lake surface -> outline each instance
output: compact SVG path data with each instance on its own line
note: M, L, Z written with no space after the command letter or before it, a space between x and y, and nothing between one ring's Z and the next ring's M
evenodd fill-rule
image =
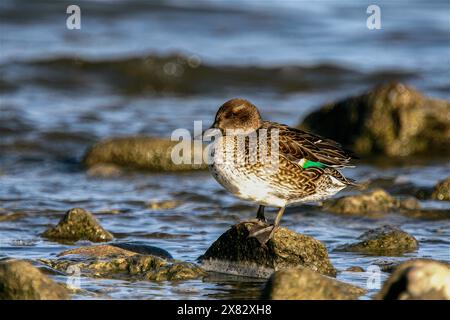
M0 207L5 212L24 213L19 219L0 222L0 255L34 259L52 257L71 246L48 241L38 236L50 225L55 224L69 208L82 207L95 213L103 226L114 234L117 241L137 241L167 249L176 259L193 261L207 249L211 243L234 223L254 216L257 207L233 197L221 188L207 172L175 174L154 174L139 172L108 179L89 177L79 162L89 145L103 138L138 134L167 137L177 128L193 129L193 120L202 120L205 126L211 124L218 106L232 97L246 97L260 107L264 118L292 125L298 124L304 116L324 103L364 91L378 83L399 80L417 88L429 96L450 99L449 1L378 1L382 14L382 30L370 30L366 27L367 1L188 1L78 1L82 14L82 30L67 30L67 1L4 1L0 2ZM420 220L393 213L380 218L343 217L322 211L317 205L288 208L282 226L318 238L328 246L332 262L339 271L338 279L365 287L370 274L345 272L349 266L368 267L380 261L424 257L450 261L450 225L448 220ZM255 279L214 276L207 279L181 282L135 282L82 278L82 291L74 299L202 299L257 298L264 282ZM420 240L420 250L401 257L378 257L332 251L335 247L352 241L367 229L384 224L397 225ZM440 160L403 165L399 167L371 165L363 160L358 167L345 172L358 181L381 178L390 178L424 187L432 186L450 173L450 164ZM176 199L180 205L170 209L152 209L151 203ZM422 201L424 207L450 209L450 203ZM366 298L377 291L372 288Z

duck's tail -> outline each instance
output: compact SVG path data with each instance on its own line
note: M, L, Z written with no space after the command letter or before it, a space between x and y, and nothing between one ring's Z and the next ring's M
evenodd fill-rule
M359 184L353 179L345 177L341 172L336 169L331 167L327 167L325 170L327 173L340 182L348 186L351 186L357 188L361 188L362 186L363 185Z

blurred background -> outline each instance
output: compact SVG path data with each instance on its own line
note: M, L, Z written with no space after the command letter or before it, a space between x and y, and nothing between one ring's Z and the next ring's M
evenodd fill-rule
M203 120L205 125L210 125L219 105L232 97L245 97L257 105L265 118L295 126L309 113L325 103L360 93L380 83L396 80L412 85L430 96L450 99L450 28L449 1L336 1L215 0L189 1L176 0L146 1L48 1L2 0L0 4L0 210L20 215L0 224L0 234L3 240L0 254L34 258L52 256L67 246L39 239L39 233L71 207L80 206L98 213L103 225L119 239L147 242L167 249L177 258L193 261L232 223L254 215L254 206L243 203L223 192L207 173L183 175L163 174L158 175L140 174L113 179L95 179L88 176L79 164L83 154L92 143L107 137L144 134L169 138L175 128L193 129L193 120ZM128 283L111 283L91 280L85 287L114 298L152 296L167 297L250 297L259 284L243 285L239 282L198 283L194 281L176 288L148 283L133 286L132 293ZM316 237L332 246L365 230L366 220L356 221L350 230L348 220L326 217L321 219L305 214L300 225L293 214L285 220L288 226ZM418 170L409 168L387 169L380 175L400 176L422 185L431 185L448 172L448 167L438 165ZM366 25L368 5L375 3L381 7L381 30L369 30ZM68 30L66 7L76 3L81 9L81 30ZM181 200L185 204L166 210L149 206L152 201ZM358 178L381 173L366 165L349 175ZM339 267L346 268L346 257L335 253L332 261ZM420 255L438 255L446 249L425 247ZM26 246L21 246L9 240L18 238L32 241ZM348 281L357 283L363 280L348 274ZM427 228L418 228L426 237ZM362 258L360 265L372 263Z

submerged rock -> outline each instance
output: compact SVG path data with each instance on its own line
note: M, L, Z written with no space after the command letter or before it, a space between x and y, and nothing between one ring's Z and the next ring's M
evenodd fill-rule
M347 215L377 215L389 212L393 210L405 209L406 210L415 210L420 208L420 204L418 200L412 197L407 198L402 200L394 198L385 191L381 189L377 189L368 193L342 197L325 201L323 205L324 209L336 213Z
M113 238L112 234L105 230L91 213L81 208L73 208L67 212L57 225L46 230L42 235L44 237L53 240L75 242L79 240L88 240L94 242L102 242L111 241Z
M352 272L365 272L365 271L362 267L358 266L350 266L352 267L348 267L345 271Z
M450 201L450 177L449 177L444 180L439 182L435 187L433 192L431 196L433 198L431 199Z
M353 300L366 293L366 290L337 280L320 274L305 268L297 268L293 269L287 269L274 272L268 281L263 291L262 299L285 300Z
M85 246L72 249L61 252L58 256L77 255L87 257L91 257L104 258L112 256L131 256L139 254L152 255L166 259L173 259L170 253L163 249L153 246L130 242L131 243L125 242L127 243L113 243L105 245L101 245Z
M422 259L415 259L404 263L397 267L393 273L384 284L383 287L376 297L377 299L390 300L450 300L450 265L448 264L432 260Z
M26 214L22 212L11 212L6 210L2 208L0 208L0 222L15 221L23 218L26 217Z
M327 105L308 115L300 126L301 129L310 130L323 136L330 137L353 149L358 155L366 157L370 155L405 156L420 154L450 155L450 102L444 100L432 99L426 97L416 90L401 83L392 83L385 85L379 86L360 96L352 97Z
M358 252L376 255L402 255L403 253L410 252L417 250L419 245L418 241L411 235L394 226L385 225L385 226L367 231L357 238L361 241L344 245L337 248L336 251L341 251Z
M25 261L9 259L0 261L0 300L54 300L67 299L68 295L67 290L44 274L37 268Z
M242 222L232 227L217 239L204 254L199 259L206 270L252 277L267 278L276 270L295 267L302 266L326 275L335 276L336 272L328 257L328 253L324 244L312 237L296 233L285 228L281 228L276 231L273 239L268 242L266 247L262 246L256 239L248 237L251 223L247 222Z
M87 175L92 177L109 178L117 177L123 175L123 171L119 166L112 164L103 163L99 163L94 165L88 169L87 174Z
M402 210L401 213L409 217L428 220L443 220L450 219L450 209L416 209L412 210Z
M154 171L185 171L197 169L206 168L205 163L195 164L191 161L192 164L175 164L171 158L172 149L178 142L160 138L138 136L136 137L127 137L111 138L97 143L89 149L84 158L84 164L91 170L100 165L111 165L136 169ZM192 156L202 160L203 153L203 148L195 148L191 146Z
M113 278L133 280L153 280L157 281L170 280L185 280L199 278L205 276L206 272L201 268L195 264L174 260L166 256L171 256L165 250L153 247L151 248L144 248L140 247L138 251L136 245L130 245L129 249L122 248L111 245L100 245L96 246L88 246L65 251L59 254L60 258L55 260L41 259L41 262L56 270L67 273L76 271L82 276L102 278ZM149 254L149 252L155 252L155 254ZM142 255L141 252L148 252ZM161 258L161 253L165 254Z

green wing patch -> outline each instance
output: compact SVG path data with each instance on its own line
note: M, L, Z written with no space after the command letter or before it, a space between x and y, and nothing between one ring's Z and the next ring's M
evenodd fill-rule
M306 169L312 167L325 168L326 166L325 164L318 162L307 160L306 161L303 165L303 168Z

